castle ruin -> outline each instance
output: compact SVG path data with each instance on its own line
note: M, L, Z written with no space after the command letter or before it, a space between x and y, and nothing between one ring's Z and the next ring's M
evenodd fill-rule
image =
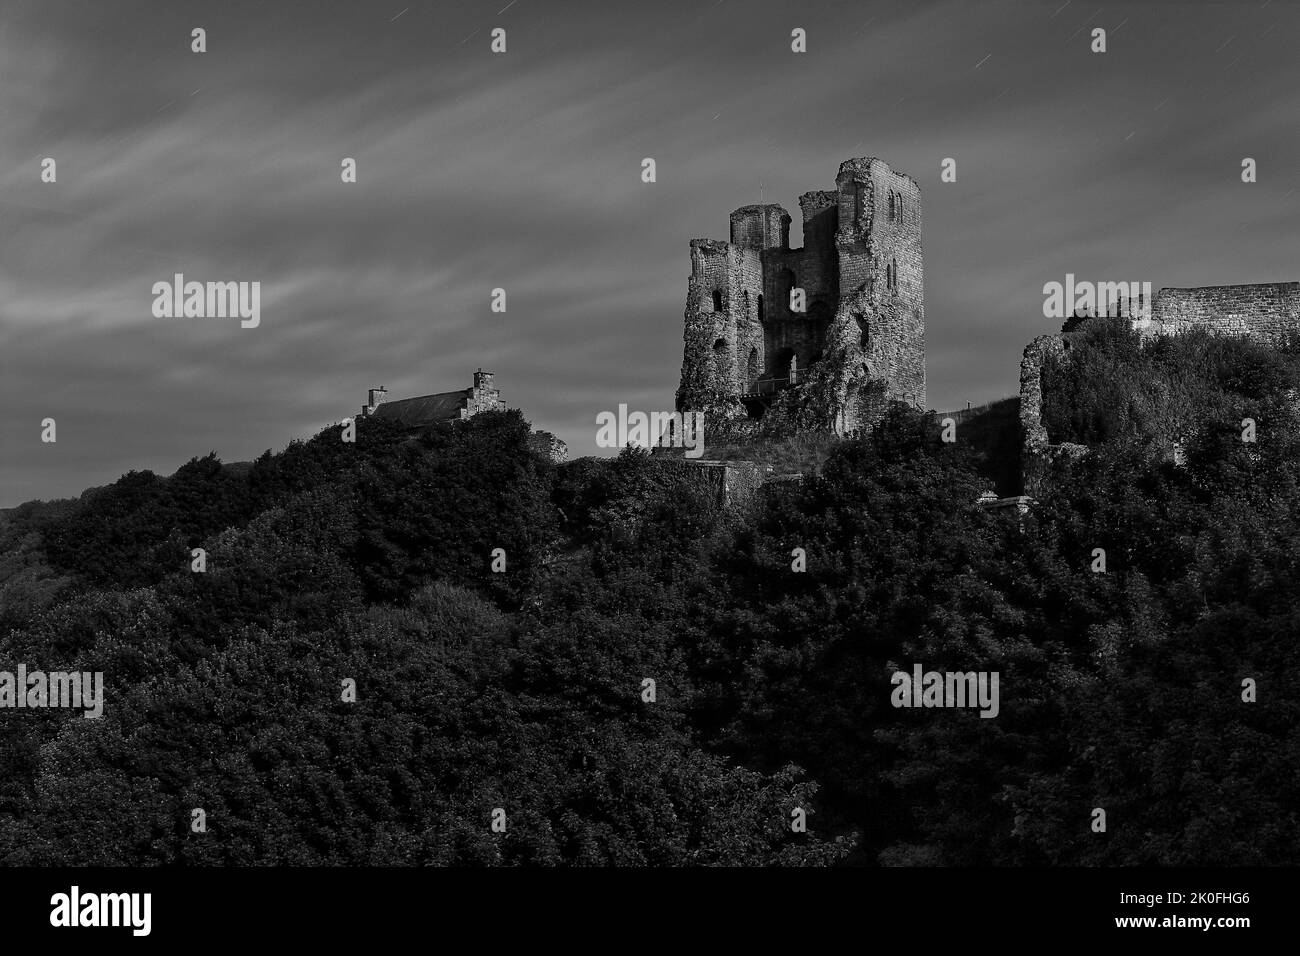
M1276 346L1300 332L1300 282L1160 289L1152 298L1150 315L1133 321L1133 326L1145 335L1175 335L1199 329L1220 335L1238 335ZM1022 483L1025 490L1033 492L1040 486L1047 464L1059 454L1078 455L1086 452L1086 447L1071 443L1053 444L1042 421L1042 373L1045 364L1069 347L1061 334L1036 336L1025 348L1021 364L1019 401Z
M805 192L800 198L804 238L802 248L789 248L790 215L778 204L743 205L731 214L729 241L693 238L684 327L683 364L675 402L678 412L705 412L714 435L755 420L771 417L780 428L827 430L843 435L877 422L891 402L902 401L922 409L926 402L921 204L919 184L878 158L856 158L840 163L834 189ZM1143 310L1142 294L1115 303L1145 335L1178 334L1196 328L1278 344L1300 333L1300 282L1160 289ZM1052 444L1041 419L1043 363L1068 346L1060 335L1043 335L1026 346L1021 367L1019 395L971 411L945 413L965 426L1001 465L997 480L1005 495L1036 488L1047 461L1059 454L1085 454L1084 446Z
M1151 318L1147 321L1134 322L1136 327L1150 333L1177 334L1198 328L1221 334L1246 336L1266 343L1277 344L1300 329L1300 282L1188 288L1162 288L1153 297Z
M779 400L796 403L803 423L844 434L875 421L890 401L925 404L925 357L920 188L914 180L872 157L841 162L834 189L806 192L800 198L804 237L803 248L789 249L790 215L779 204L745 205L730 214L730 240L693 239L685 320L683 366L675 404L679 411L700 411L730 419L761 418Z

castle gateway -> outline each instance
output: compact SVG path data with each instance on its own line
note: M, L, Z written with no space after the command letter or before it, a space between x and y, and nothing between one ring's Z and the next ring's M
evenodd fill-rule
M777 402L785 402L803 423L844 433L876 421L890 400L925 405L924 319L920 189L915 181L876 158L858 158L841 163L835 189L807 192L800 197L804 237L803 248L789 249L790 214L776 204L743 206L730 215L730 241L695 239L690 244L692 266L685 315L683 366L676 402L679 411L702 411L731 418L761 418Z

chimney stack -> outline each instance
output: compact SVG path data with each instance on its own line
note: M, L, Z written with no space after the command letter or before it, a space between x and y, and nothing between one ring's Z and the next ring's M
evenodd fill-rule
M367 404L362 410L363 416L367 416L373 413L377 406L383 402L386 397L386 387L381 386L377 388L372 388L368 390L368 397Z

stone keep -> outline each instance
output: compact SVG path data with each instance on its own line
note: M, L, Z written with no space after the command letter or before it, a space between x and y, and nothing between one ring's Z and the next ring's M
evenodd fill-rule
M761 417L778 394L792 388L807 393L817 411L817 425L843 433L873 422L891 399L925 405L924 319L920 189L916 182L875 158L858 158L841 163L835 189L807 192L800 197L804 234L803 248L789 249L789 213L776 204L743 206L730 215L730 241L695 239L690 242L691 268L685 314L683 366L676 402L679 411L704 411L729 417ZM792 308L791 291L803 290L804 311Z

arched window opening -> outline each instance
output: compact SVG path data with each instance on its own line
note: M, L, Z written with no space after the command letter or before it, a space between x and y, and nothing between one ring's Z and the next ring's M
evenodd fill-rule
M712 291L713 307L715 312L720 312L723 310L722 299L722 294L721 290L716 289Z
M889 218L891 221L895 219L896 213L896 201L895 194L891 192L889 198Z

